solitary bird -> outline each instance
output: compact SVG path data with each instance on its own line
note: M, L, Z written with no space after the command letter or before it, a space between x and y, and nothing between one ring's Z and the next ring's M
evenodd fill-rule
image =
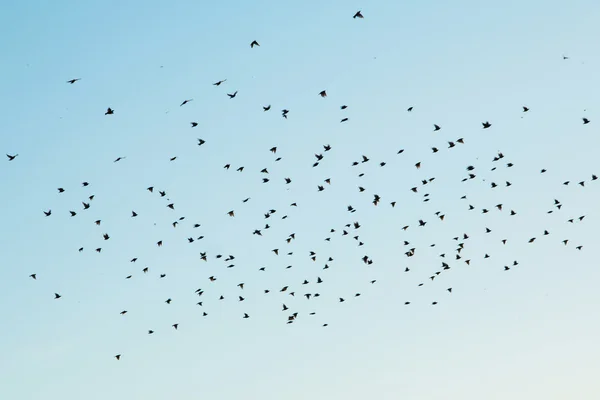
M12 161L19 155L17 154L13 155L7 154L5 155L8 157L8 161Z
M75 78L77 79L72 79L67 81L67 83L72 84L73 84L78 81L82 79L80 78Z
M362 19L364 18L360 10L356 12L353 17L354 19L358 18Z
M110 115L114 114L114 110L109 107L105 113L105 115Z
M251 42L250 47L253 48L256 46L260 47L260 44L255 40Z

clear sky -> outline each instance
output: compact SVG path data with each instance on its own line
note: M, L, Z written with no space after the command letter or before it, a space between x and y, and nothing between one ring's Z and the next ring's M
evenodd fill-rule
M19 156L0 163L0 398L14 400L201 399L491 399L598 399L600 388L596 373L600 370L597 243L599 185L598 128L600 5L597 1L340 1L107 1L14 1L1 7L0 152ZM343 226L356 220L362 227L342 237ZM462 183L468 165L474 166L476 178ZM293 324L285 324L292 311L299 313ZM375 193L383 198L377 208L371 203ZM351 167L365 154L371 161ZM460 261L455 256L459 243L464 243ZM370 266L360 260L365 254L374 261ZM449 150L447 141L465 141ZM325 155L317 168L315 154ZM360 9L365 19L351 18ZM321 294L307 301L302 294ZM501 151L504 159L491 161Z

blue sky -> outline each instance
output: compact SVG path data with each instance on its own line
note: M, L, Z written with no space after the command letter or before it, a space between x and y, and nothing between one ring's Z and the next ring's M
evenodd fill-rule
M597 148L598 35L599 4L591 1L508 1L493 5L478 1L360 2L334 0L327 2L226 1L222 2L15 2L2 8L0 150L19 157L1 163L0 300L2 355L0 362L0 399L253 398L376 399L595 399L600 388L593 372L598 370L600 326L594 317L598 302L595 234L598 218ZM462 260L455 260L456 237L468 233ZM356 220L363 226L342 238L343 226ZM467 165L474 165L477 178L461 183ZM290 325L282 303L300 316ZM445 259L452 268L430 280ZM464 137L465 144L448 150L447 142ZM234 255L233 269L216 254ZM204 290L202 307L196 305L198 287ZM375 261L369 267L359 260L366 254ZM383 197L380 206L371 205L374 193ZM319 292L321 297L305 300L301 294ZM271 224L260 238L251 232ZM414 258L403 255L411 246L417 248ZM314 153L326 155L316 169ZM94 194L89 211L80 204ZM286 284L296 296L278 292ZM370 162L351 167L366 154ZM200 251L207 251L209 262L200 261ZM290 109L288 120L281 117L281 109ZM506 158L491 162L500 150ZM351 16L362 9L363 21ZM205 237L189 244L186 237ZM176 229L170 224L184 215ZM437 178L424 187L422 179ZM250 50L253 39L262 46ZM227 78L219 88L211 83ZM297 240L284 242L294 232Z

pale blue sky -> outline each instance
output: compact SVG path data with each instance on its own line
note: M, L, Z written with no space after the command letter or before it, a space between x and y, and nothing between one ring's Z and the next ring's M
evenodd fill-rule
M444 1L166 2L13 1L1 11L0 152L20 155L1 164L0 296L0 398L13 400L146 399L456 399L598 399L600 365L596 244L598 189L598 129L600 4L593 1ZM468 233L462 260L455 261L456 237ZM432 281L427 278L440 269L442 252L452 268ZM461 184L467 164L476 166L477 179ZM325 143L333 146L317 168L310 168ZM363 227L342 238L343 225L359 220ZM167 191L170 202L144 190L149 186ZM290 326L282 303L300 315ZM213 256L235 254L234 268ZM448 151L446 143L462 137L466 143ZM267 222L272 226L260 238L251 234ZM197 306L196 288L204 288L203 307ZM306 301L301 294L318 292L322 297ZM351 168L364 153L372 161ZM359 260L366 253L375 261L370 267ZM322 193L316 191L325 178L333 179ZM378 208L370 204L375 193L383 197ZM555 198L565 205L550 215ZM490 161L500 150L506 157L498 163ZM209 262L199 261L199 251L208 251ZM418 249L411 259L403 254L411 246ZM95 194L88 211L80 203ZM262 215L271 208L278 211L266 221ZM289 245L284 241L292 231L298 237ZM430 176L437 179L425 187L419 183ZM296 296L278 292L285 284ZM271 182L261 184L266 166ZM481 122L489 120L493 127L483 131ZM434 214L438 210L447 216L442 223ZM206 237L189 245L186 237ZM177 229L169 224L185 215ZM565 222L585 214L583 222ZM351 16L362 9L363 21ZM366 245L357 248L356 233ZM503 272L516 259L520 265ZM227 78L219 88L211 83ZM253 39L262 45L250 50ZM418 229L419 218L429 223ZM104 116L107 106L116 114Z

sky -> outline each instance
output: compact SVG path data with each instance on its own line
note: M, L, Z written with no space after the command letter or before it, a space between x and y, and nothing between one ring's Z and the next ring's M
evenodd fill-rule
M599 64L600 4L592 1L398 1L218 1L128 2L21 1L5 5L1 14L0 152L19 157L0 162L0 351L0 399L91 399L332 399L597 399L600 387L595 374L600 368L596 243L599 187L597 155ZM452 267L432 280L444 260ZM462 182L469 164L477 178ZM455 259L457 243L464 243L460 261ZM288 312L299 312L295 322L287 324ZM377 208L371 203L375 193L383 198ZM360 261L365 254L374 262L369 266ZM465 141L450 150L446 142ZM371 161L353 166L365 154ZM361 229L343 227L358 220ZM321 294L307 301L303 293ZM325 155L317 168L315 154ZM360 9L365 19L351 18Z

